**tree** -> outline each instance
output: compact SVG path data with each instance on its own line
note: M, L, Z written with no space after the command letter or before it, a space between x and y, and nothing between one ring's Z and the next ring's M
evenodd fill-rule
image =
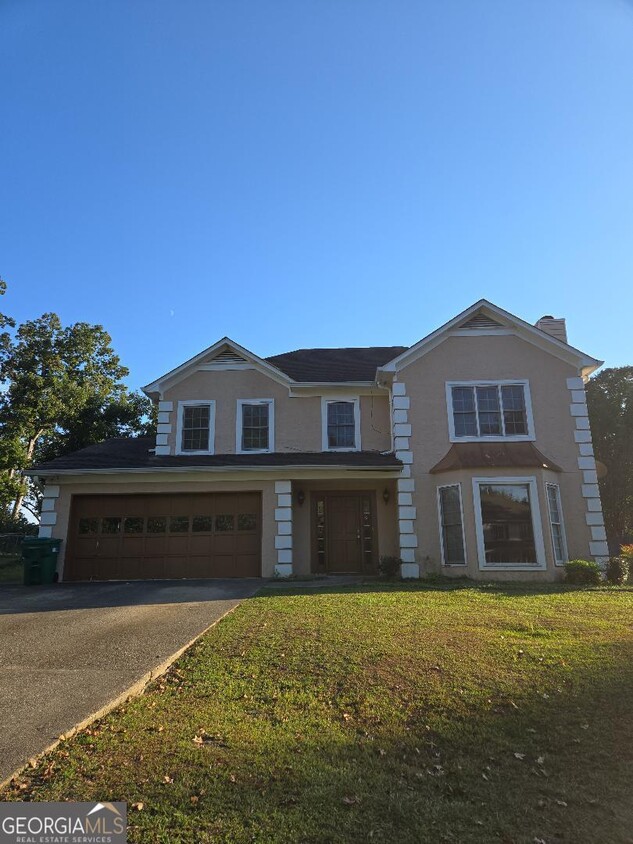
M596 459L605 465L607 472L599 481L608 539L613 547L630 540L633 533L633 366L605 369L588 382L586 392Z
M19 516L31 485L21 472L36 460L48 459L114 435L145 433L150 425L151 401L138 394L131 393L121 380L129 373L111 347L111 339L102 326L80 322L65 328L56 314L48 313L41 317L21 324L13 334L7 331L0 335L0 380L5 388L0 400L0 504L6 511L12 501L12 518ZM12 327L12 321L5 317L4 327Z

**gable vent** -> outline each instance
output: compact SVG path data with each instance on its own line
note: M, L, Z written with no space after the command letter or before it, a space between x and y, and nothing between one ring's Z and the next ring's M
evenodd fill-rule
M500 323L493 319L482 314L477 314L461 325L460 328L465 329L493 329L503 327Z
M230 349L226 349L206 363L210 366L216 366L219 368L225 368L231 365L243 365L248 364L248 361L238 353Z

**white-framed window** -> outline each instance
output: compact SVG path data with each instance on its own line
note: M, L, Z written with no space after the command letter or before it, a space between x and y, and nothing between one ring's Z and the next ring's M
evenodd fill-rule
M527 441L535 439L529 384L527 380L446 382L446 391L450 442L477 441Z
M324 451L349 451L360 450L361 445L360 428L360 402L358 397L322 398L322 447Z
M442 564L446 566L466 565L467 561L465 547L463 511L461 489L461 484L444 485L437 487L438 510Z
M176 440L176 454L213 454L214 450L215 420L215 401L186 400L178 402Z
M473 494L480 569L514 570L525 571L546 569L546 563L536 477L482 477L473 479Z
M551 482L546 482L545 487L547 499L551 532L554 561L557 566L563 566L568 560L568 556L559 485Z
M274 399L239 399L237 403L236 426L236 453L262 453L274 451Z

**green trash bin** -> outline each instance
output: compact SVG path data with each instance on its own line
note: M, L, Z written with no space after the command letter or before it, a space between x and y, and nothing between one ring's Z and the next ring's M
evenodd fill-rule
M45 538L27 537L22 542L22 557L24 565L24 585L32 585L51 584L57 581L57 560L62 540Z

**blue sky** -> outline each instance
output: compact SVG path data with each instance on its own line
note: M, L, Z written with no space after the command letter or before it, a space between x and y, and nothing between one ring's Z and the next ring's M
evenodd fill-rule
M567 317L570 342L613 365L629 364L633 263L633 4L622 0L384 0L261 0L217 2L210 0L0 0L0 273L10 286L2 308L22 320L53 309L67 322L82 320L104 324L130 373L130 386L139 387L227 334L262 356L307 346L411 344L482 296L532 322L546 313Z

